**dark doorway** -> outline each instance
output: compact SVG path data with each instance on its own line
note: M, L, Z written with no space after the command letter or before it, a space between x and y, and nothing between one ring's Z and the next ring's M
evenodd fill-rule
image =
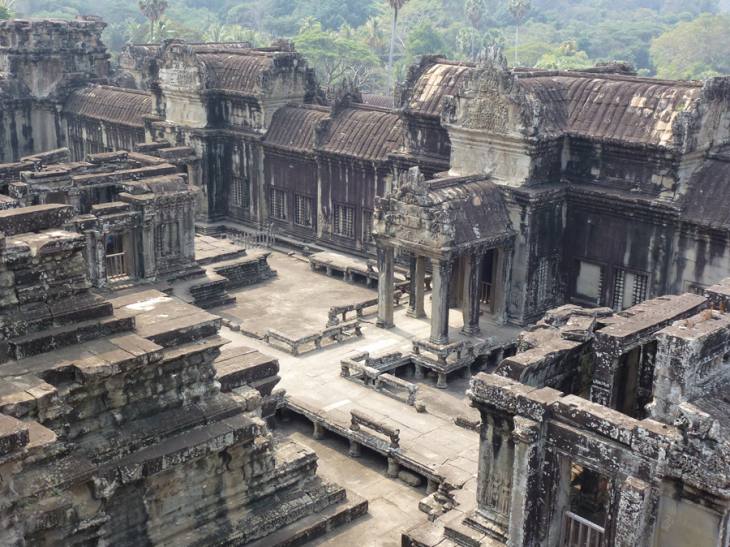
M483 257L481 265L481 277L480 300L482 307L486 309L490 313L494 313L495 291L494 280L494 276L496 268L496 250L490 249Z

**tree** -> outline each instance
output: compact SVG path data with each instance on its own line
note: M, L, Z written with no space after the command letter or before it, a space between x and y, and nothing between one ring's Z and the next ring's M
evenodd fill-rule
M370 17L363 27L364 39L367 45L375 52L379 55L384 51L386 42L385 41L385 35L378 19Z
M478 29L487 8L485 0L466 0L464 4L464 10L467 20L474 29Z
M155 30L164 13L168 6L167 0L139 0L139 7L144 16L150 21L150 34L149 39L152 43L155 38Z
M397 27L398 11L401 10L408 0L387 0L393 12L391 35L387 69L388 77L388 93L392 92L393 88L393 58Z
M705 14L692 21L682 23L652 41L650 52L659 77L675 79L696 79L730 73L730 16Z
M569 41L562 44L553 50L543 55L536 64L536 67L555 70L563 70L587 68L594 66L594 64L589 58L585 51L578 50L577 45L575 41Z
M15 0L0 0L0 20L4 20L11 19L14 15Z
M343 33L323 29L321 23L309 17L303 23L299 33L294 39L295 46L315 68L319 78L325 86L331 87L345 79L358 80L360 84L365 84L367 79L374 77L375 69L379 64L379 60L366 45L351 37L347 37L347 30Z
M531 8L531 0L509 0L509 11L515 21L515 66L519 65L518 64L519 31L519 25L523 22Z
M443 53L445 48L445 44L443 39L436 29L428 22L422 21L409 33L406 42L406 46L409 56L419 56L431 54Z

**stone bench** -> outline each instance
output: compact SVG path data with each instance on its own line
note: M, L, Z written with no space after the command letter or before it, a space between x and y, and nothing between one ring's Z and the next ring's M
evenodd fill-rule
M334 342L339 343L348 338L355 336L362 336L361 326L359 321L351 321L328 327L321 331L295 338L274 329L268 329L263 338L266 343L284 350L296 356L301 354L306 346L311 346L305 351L311 351L321 349L324 341L330 340Z
M410 406L415 406L418 392L418 385L408 382L388 373L379 374L375 379L375 387L376 389L394 397L399 399L398 395L405 392L406 396L404 401Z
M378 299L375 298L357 303L347 305L331 307L328 313L328 320L327 325L332 326L337 324L341 321L348 321L347 315L354 312L357 319L362 319L365 315L366 308L377 308L372 312L377 313ZM402 298L407 292L400 290L396 290L394 293L394 303L396 307L400 306Z
M397 353L388 354L377 358L371 358L366 351L345 359L341 360L341 376L348 379L355 381L389 396L402 401L411 406L415 406L418 387L414 384L401 379L388 372L411 363L410 357ZM402 393L406 393L403 399Z
M385 436L389 441L389 448L392 450L398 450L400 447L400 430L359 410L354 409L350 411L351 417L350 431L365 435L373 435L372 432ZM363 427L370 431L363 432Z
M424 378L423 368L431 370L438 375L437 387L443 389L447 388L446 375L459 369L463 370L465 374L469 373L471 364L476 360L475 346L470 341L459 341L444 345L435 344L427 340L415 340L413 344L413 361L415 365L416 379Z

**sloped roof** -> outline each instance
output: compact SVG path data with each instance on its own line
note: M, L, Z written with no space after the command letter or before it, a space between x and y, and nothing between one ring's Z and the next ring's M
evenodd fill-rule
M323 151L374 161L385 161L390 153L397 151L404 143L404 132L400 117L393 111L371 107L357 106L344 109L336 114L333 118L328 136L327 141L322 147Z
M144 117L152 113L153 105L153 97L146 92L108 86L92 85L73 91L64 105L64 112L97 120L140 128L144 128Z
M427 249L433 252L448 253L458 249L498 245L512 238L514 233L502 193L497 185L483 176L461 177L449 177L427 181L415 166L396 189L379 200L376 206L375 235L407 248Z
M695 173L691 176L688 182L688 189L683 199L683 217L688 221L705 226L720 229L730 229L730 157L716 157L705 160Z
M315 129L318 123L330 115L329 109L321 107L309 106L287 106L276 110L263 143L299 152L313 151L315 143Z
M394 100L392 96L374 94L370 94L362 93L363 104L389 109L394 109Z
M237 51L233 49L227 51L207 52L204 48L196 55L204 64L207 70L207 88L212 89L227 90L250 94L258 92L260 88L262 73L272 67L274 53L249 50L243 50Z
M542 111L554 124L570 135L604 141L611 141L667 147L674 145L673 121L684 112L694 108L702 92L701 84L694 82L673 82L620 75L571 72L535 73L517 73L517 80L520 86L534 95L547 107Z
M487 239L506 235L511 233L509 216L501 193L495 183L485 179L459 178L445 178L428 182L429 189L428 196L431 203L431 208L442 209L447 204L454 212L453 218L455 231L454 240L455 244L463 244L476 240Z
M448 95L454 95L470 74L474 67L470 64L460 64L443 61L435 64L426 69L416 81L406 105L408 109L422 114L440 116L442 99Z

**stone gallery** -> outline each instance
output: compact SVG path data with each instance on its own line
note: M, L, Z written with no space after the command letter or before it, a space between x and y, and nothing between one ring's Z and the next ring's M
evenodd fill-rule
M264 49L244 43L188 43L178 40L127 46L114 64L101 39L104 21L85 16L76 20L8 20L0 25L0 545L176 545L333 546L728 547L730 534L730 78L672 82L638 77L629 65L612 63L576 72L510 68L499 50L486 51L475 64L424 56L391 98L367 96L350 84L325 90L292 44L281 40Z

